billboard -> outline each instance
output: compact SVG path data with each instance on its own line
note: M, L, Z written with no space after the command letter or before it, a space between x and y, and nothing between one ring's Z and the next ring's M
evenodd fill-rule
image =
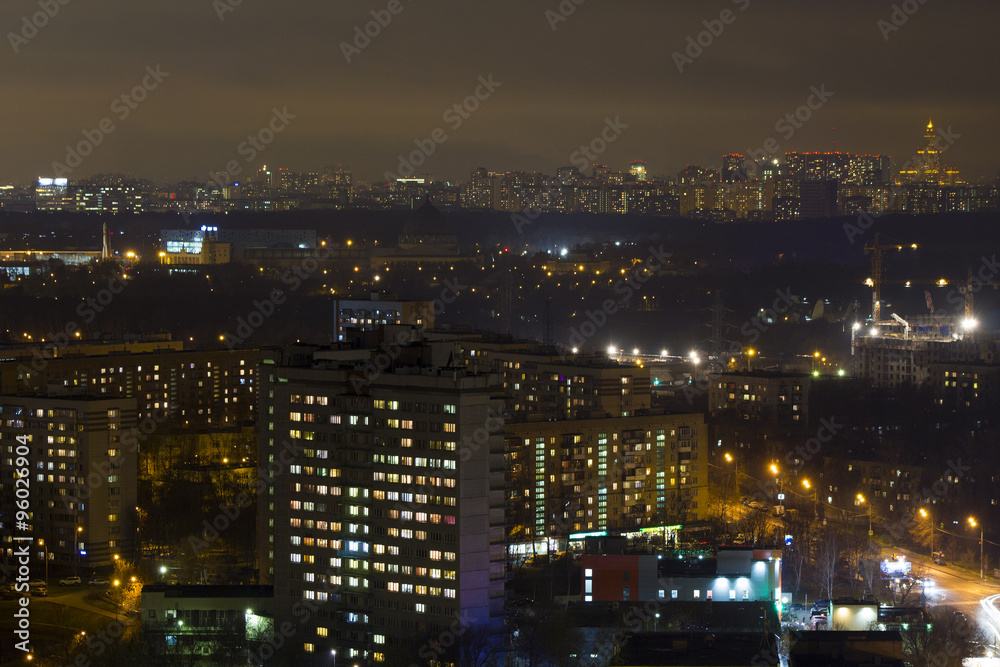
M881 575L882 579L892 580L897 579L908 579L911 575L911 569L912 563L904 560L897 560L893 561L887 559L881 562Z

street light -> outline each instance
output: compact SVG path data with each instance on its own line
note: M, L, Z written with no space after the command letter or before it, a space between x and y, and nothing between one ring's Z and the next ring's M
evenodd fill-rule
M868 507L869 527L869 536L872 537L873 536L872 523L872 507L871 503L867 503ZM857 494L857 499L859 504L866 504L867 501L861 493Z
M118 614L119 606L118 600L120 595L117 591L115 595L116 617L116 621L120 620L119 619L119 612ZM113 586L117 588L120 586L120 582L117 578L113 582Z
M331 654L333 657L333 667L336 667L336 651L334 648L332 651L331 649Z
M79 525L76 529L75 555L76 555L75 564L74 575L79 576L79 568L82 557L81 551L82 547L80 540L82 537L83 527Z
M929 512L927 512L924 508L920 508L919 512L922 517L927 518L930 526L930 546L932 561L934 558L933 540L934 532L934 524Z
M43 547L45 556L45 583L47 587L48 581L48 561L49 561L47 545L45 543L44 539L38 539L38 545Z
M984 526L980 525L981 532L980 539L980 558L981 562L980 567L980 571L981 579L984 579L984 550L983 552L984 544ZM977 527L977 522L973 517L969 517L968 521L973 528Z

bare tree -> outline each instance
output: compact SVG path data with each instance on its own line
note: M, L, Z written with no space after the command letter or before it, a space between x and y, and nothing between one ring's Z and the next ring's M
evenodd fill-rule
M835 531L829 531L819 543L816 555L815 582L828 599L832 599L838 572L838 565L840 561L840 544L839 537Z
M743 514L740 518L738 523L740 530L746 538L749 545L756 547L764 544L769 527L768 518L764 512L751 508L744 508Z

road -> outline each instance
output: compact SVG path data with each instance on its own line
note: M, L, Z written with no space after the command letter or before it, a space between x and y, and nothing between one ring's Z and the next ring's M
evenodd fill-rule
M986 583L969 572L946 566L935 565L930 558L902 549L894 549L890 551L904 555L922 572L923 576L933 579L936 586L928 590L928 606L942 606L964 612L970 620L975 619L979 625L988 631L988 636L992 639L1000 638L1000 611L997 606L1000 602L1000 587L993 583ZM883 550L883 556L890 556L889 550Z
M111 619L122 618L121 616L101 608L88 602L85 598L87 594L93 592L93 589L86 589L57 595L53 595L47 596L47 600L92 613L104 616ZM103 593L106 588L102 586L99 590Z

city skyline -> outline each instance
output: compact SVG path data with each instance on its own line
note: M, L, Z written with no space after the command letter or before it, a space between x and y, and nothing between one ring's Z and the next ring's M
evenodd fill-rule
M689 2L679 6L506 3L501 9L448 2L429 7L401 2L375 6L318 7L296 1L282 11L223 0L194 7L136 7L112 1L107 17L90 17L71 3L43 11L39 2L10 2L0 13L6 32L8 85L26 103L9 110L1 182L25 183L48 174L84 141L93 144L67 177L75 180L94 173L127 172L160 181L201 180L235 160L245 171L276 163L305 171L338 162L351 165L358 181L377 182L422 144L429 148L419 173L450 182L467 177L470 169L549 171L572 162L574 152L600 135L609 117L626 126L599 157L607 165L646 160L652 173L671 173L690 163L716 167L721 154L759 150L771 138L784 151L839 151L907 156L921 147L915 130L929 121L975 141L957 139L947 159L971 179L995 177L998 166L990 151L1000 138L991 116L996 94L980 85L997 66L996 55L978 51L997 8L977 1L952 6L849 3L849 7L762 6L742 0L707 7ZM801 123L787 122L802 106Z

